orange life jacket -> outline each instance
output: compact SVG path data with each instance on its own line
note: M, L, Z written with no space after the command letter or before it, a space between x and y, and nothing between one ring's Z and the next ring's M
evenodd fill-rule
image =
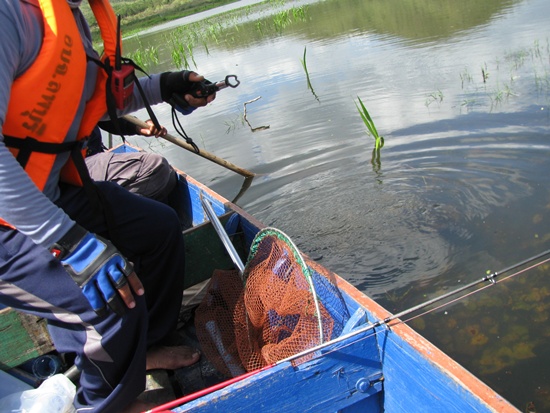
M17 148L11 147L11 151L18 160L22 159L25 170L39 189L44 190L52 171L53 165L60 151L67 151L76 145L72 142L65 142L65 138L74 119L84 89L87 60L79 31L70 8L65 0L38 0L44 18L44 39L39 54L29 69L12 83L11 96L3 129L4 135L17 142ZM92 98L87 102L77 136L77 142L89 136L99 120L107 112L106 87L108 74L105 70L99 69ZM103 61L109 56L110 62L114 61L117 41L117 18L108 0L88 0L99 26L104 44ZM71 157L64 166L60 177L62 181L78 185L83 184ZM30 142L36 149L36 141L40 142L42 150L25 151L25 143ZM0 224L5 222L0 216ZM10 146L7 139L5 145Z

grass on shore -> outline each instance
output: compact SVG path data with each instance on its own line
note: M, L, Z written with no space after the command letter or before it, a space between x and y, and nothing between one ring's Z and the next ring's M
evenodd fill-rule
M110 0L116 14L121 16L121 29L123 36L127 36L153 26L184 17L227 4L233 3L238 0ZM92 12L87 2L83 2L81 7L84 15L90 26L94 42L99 41L100 39L99 29Z

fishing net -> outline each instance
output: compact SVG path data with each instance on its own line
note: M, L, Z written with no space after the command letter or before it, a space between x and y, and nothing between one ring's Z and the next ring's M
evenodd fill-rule
M332 276L311 261L306 262L290 239L282 232L273 228L266 228L258 233L252 243L242 278L238 271L215 270L208 291L196 311L196 330L204 354L219 371L229 377L234 377L247 371L251 371L287 358L338 336L349 317L348 310ZM306 356L296 362L301 362L313 356Z

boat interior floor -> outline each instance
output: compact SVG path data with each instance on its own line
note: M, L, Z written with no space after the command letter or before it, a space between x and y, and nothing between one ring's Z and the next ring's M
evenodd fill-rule
M216 369L202 353L199 361L193 365L174 370L152 370L147 372L146 390L140 395L139 399L145 402L157 404L162 404L193 393L227 380L228 378L219 373ZM164 344L169 346L186 345L200 350L200 344L196 335L194 323L194 313L197 307L183 309L180 316L177 330L170 336Z

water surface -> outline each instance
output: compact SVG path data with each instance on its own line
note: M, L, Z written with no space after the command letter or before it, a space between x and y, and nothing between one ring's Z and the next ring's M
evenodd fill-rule
M235 3L233 12L213 13L206 19L184 19L125 40L126 50L154 50L160 61L147 67L150 72L178 69L179 61L173 57L175 49L187 50L190 67L215 82L235 73L242 82L238 88L222 90L213 104L181 119L186 131L199 146L259 175L237 203L265 223L282 229L306 252L396 313L550 248L550 195L548 179L550 168L550 3L545 0L497 0L483 1L327 0L295 2ZM522 410L532 400L539 412L550 411L550 378L546 372L550 355L550 294L548 266L541 266L443 309L411 321L411 325ZM135 139L136 143L162 153L174 164L230 199L238 194L243 178L168 143ZM372 159L374 140L369 136L356 108L358 96L364 102L385 142L378 163ZM168 107L155 107L161 122L174 134ZM302 64L305 49L310 88ZM249 125L243 120L245 102L259 98L246 106Z

